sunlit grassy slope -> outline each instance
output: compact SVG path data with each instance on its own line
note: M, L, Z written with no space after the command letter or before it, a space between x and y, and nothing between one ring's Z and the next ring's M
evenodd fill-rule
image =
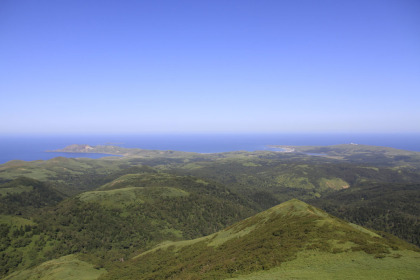
M136 204L141 203L148 202L152 203L162 198L178 197L183 196L187 196L188 192L180 189L167 187L125 187L127 188L116 189L105 191L97 191L85 192L78 196L81 201L86 202L96 202L103 205L108 205L113 207L122 208L130 204Z
M74 280L92 280L97 279L101 275L106 272L105 269L96 269L90 264L86 262L80 260L74 255L68 255L60 258L45 262L38 266L33 268L21 271L14 273L4 279L7 280Z
M393 280L397 279L404 280L417 280L420 274L420 260L419 253L405 250L406 251L399 251L395 256L384 258L375 258L363 252L351 252L335 254L331 254L326 252L313 251L309 251L298 254L296 259L283 264L279 267L266 271L260 271L251 274L228 279L243 280L269 280L276 279L293 280L297 279L318 280L332 280L339 279L352 280L356 279L361 280L375 280L380 279Z
M373 271L383 270L383 279L392 279L396 275L407 275L406 279L411 279L420 272L420 253L414 252L415 248L393 237L381 235L358 226L339 220L316 208L297 200L292 200L265 211L209 236L189 241L167 242L124 263L101 279L222 279L234 277L258 277L248 279L275 279L280 276L290 279L319 279L323 278L338 279L361 273L366 277L360 279L375 279ZM392 270L392 274L387 274L386 270Z
M187 186L186 182L180 183L180 181L186 177L184 176L178 176L161 172L157 173L128 174L124 175L98 188L98 190L111 190L124 188L131 187L176 187L180 187Z

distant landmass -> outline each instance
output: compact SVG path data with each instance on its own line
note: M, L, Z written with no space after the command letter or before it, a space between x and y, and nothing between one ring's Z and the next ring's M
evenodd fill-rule
M70 145L65 147L65 148L54 151L52 152L60 152L77 153L85 153L94 152L95 148L89 145L83 144L74 144ZM110 147L109 145L108 147Z
M99 153L106 154L123 155L129 153L129 151L134 149L128 149L110 145L103 145L93 146L85 144L72 144L61 149L50 151L47 152L54 152L75 153Z
M279 150L266 145L322 146L327 146L342 143L354 143L397 148L409 151L420 151L420 135L397 135L393 134L379 135L349 134L301 135L268 135L255 134L251 135L134 135L130 136L114 135L99 135L95 136L81 135L59 135L35 137L9 136L0 138L0 163L5 163L12 160L23 160L27 161L52 159L54 156L96 158L104 157L98 153L58 153L49 153L44 151L57 150L72 144L87 144L93 147L97 145L139 148L146 150L177 151L201 153L219 153L239 151L272 151Z
M262 154L273 153L287 153L293 156L314 156L360 163L381 163L386 165L393 164L399 165L403 163L410 165L420 166L420 152L409 151L386 147L353 144L346 144L326 146L297 146L275 145L267 145L275 151L267 151L245 152L246 151L204 154L189 152L171 151L149 150L134 148L125 148L116 146L104 145L92 146L85 144L73 144L61 149L50 152L73 153L96 153L134 157L164 156L169 157L179 157L190 156L188 157L206 156L213 159L215 155L226 157L236 156L239 154L254 154L258 153Z

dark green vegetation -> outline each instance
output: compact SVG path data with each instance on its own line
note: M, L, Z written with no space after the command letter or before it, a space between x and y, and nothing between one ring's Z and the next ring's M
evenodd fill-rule
M310 201L312 204L317 206L336 216L366 227L374 229L388 232L420 247L420 222L419 218L420 208L420 184L375 184L352 188L329 194L322 199Z
M114 278L124 272L128 280L141 271L151 279L170 276L180 279L226 278L274 268L300 262L300 253L311 250L327 258L331 254L377 259L387 258L387 267L400 266L392 261L408 245L384 232L391 233L419 247L420 179L420 153L357 145L343 145L327 147L293 147L296 152L238 152L214 154L202 154L165 151L153 151L104 146L96 147L76 145L67 148L67 152L95 152L124 155L96 160L59 158L46 161L12 161L0 166L0 276L10 275L11 279L27 279L25 275L37 275L43 279L48 267L59 267L62 257L70 272L73 266L80 265L93 280L97 277ZM214 235L218 231L250 216L293 198L304 200L340 218L380 231L376 234L351 226L305 204L295 201L287 207L272 208L273 217L265 212ZM143 253L164 241L181 241L181 243L164 243L151 253ZM271 229L261 226L261 216ZM210 236L198 240L188 241L202 236ZM323 154L314 156L306 153Z
M49 184L37 180L24 177L21 177L0 185L0 213L3 214L30 217L34 210L40 208L50 205L54 205L64 199L65 195L56 190Z

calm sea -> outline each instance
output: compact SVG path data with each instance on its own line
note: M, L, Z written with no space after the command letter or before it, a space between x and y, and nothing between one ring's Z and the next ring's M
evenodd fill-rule
M27 161L51 159L58 156L99 158L106 155L98 154L49 153L45 151L59 149L71 144L108 145L115 145L128 148L134 148L182 151L204 153L213 153L244 150L242 151L269 150L266 145L329 145L353 143L371 145L391 147L401 149L420 152L420 134L266 134L210 135L179 135L88 135L54 136L40 135L32 136L0 135L0 164L13 160L23 160Z

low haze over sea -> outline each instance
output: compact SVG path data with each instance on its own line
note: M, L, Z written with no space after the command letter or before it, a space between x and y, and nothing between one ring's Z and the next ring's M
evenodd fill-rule
M32 136L0 135L0 164L13 160L23 160L27 161L38 160L45 160L60 156L69 157L80 157L99 158L106 155L100 154L83 154L47 152L53 150L60 149L72 144L107 145L112 145L130 148L152 149L159 150L171 150L204 153L211 153L235 151L271 150L267 145L310 145L317 146L343 144L351 143L390 147L407 150L420 152L420 134L234 134L203 134L199 135L175 134L167 135L161 134L157 135L75 135L67 136L63 135L55 136L40 135Z

